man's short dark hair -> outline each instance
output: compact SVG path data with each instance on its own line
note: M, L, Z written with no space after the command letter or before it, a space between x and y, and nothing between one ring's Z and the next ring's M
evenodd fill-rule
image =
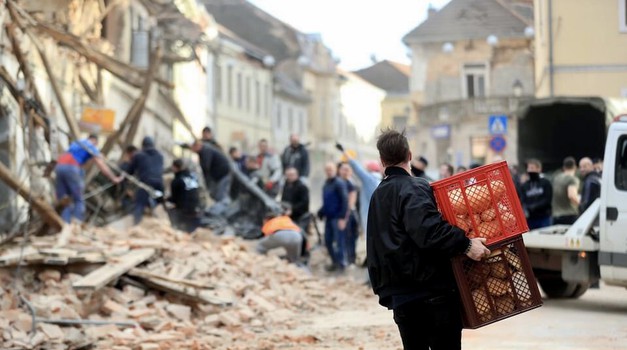
M593 164L599 164L603 162L603 159L598 157L597 157L592 160Z
M234 146L230 147L228 153L231 155L238 150L237 147L232 147Z
M98 135L94 133L90 134L89 133L88 139L92 139L96 141L97 143L98 139Z
M125 149L125 153L129 154L134 153L139 149L136 146L132 145L127 145Z
M400 132L392 129L387 129L382 132L377 141L377 149L378 149L382 164L385 166L390 166L402 163L408 161L410 153L408 141L405 135L405 131Z
M263 138L259 140L259 143L268 143L267 139Z
M177 159L175 159L172 164L173 166L179 169L184 169L185 163L183 159L179 158Z
M533 158L527 160L526 164L529 165L531 164L536 166L541 169L542 169L542 162L541 164L540 160Z
M563 168L571 170L576 168L576 161L574 157L566 157L563 161Z
M454 173L454 167L449 163L444 163L441 165L446 166L447 170L448 170L449 174L453 175Z
M208 126L207 126L202 129L202 133L208 133L206 132L211 133L212 131L212 129Z

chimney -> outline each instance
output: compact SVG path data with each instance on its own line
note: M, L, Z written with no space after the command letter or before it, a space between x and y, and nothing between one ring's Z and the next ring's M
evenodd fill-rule
M428 18L429 18L436 13L437 13L437 11L433 6L432 4L429 4L428 11Z

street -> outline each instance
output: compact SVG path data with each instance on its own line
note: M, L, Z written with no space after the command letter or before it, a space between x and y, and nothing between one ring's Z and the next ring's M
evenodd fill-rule
M602 285L600 289L590 290L578 300L544 300L545 304L540 308L477 330L463 330L463 349L566 349L570 350L611 349L627 349L627 289ZM376 297L371 297L369 303L363 302L364 310L342 310L334 314L313 318L294 332L305 332L319 338L320 342L307 349L401 349L399 336L390 312L377 305Z

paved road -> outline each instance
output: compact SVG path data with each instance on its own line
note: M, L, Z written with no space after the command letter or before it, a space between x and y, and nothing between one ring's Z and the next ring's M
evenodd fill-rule
M463 337L463 349L506 349L596 350L627 349L627 289L602 285L601 289L590 290L578 300L545 300L545 304L540 308L488 326L478 330L465 330ZM372 298L373 303L361 310L339 311L332 315L314 318L306 327L307 331L320 337L322 342L313 348L356 349L400 349L400 342L390 312L376 305L376 299ZM340 336L350 342L336 342Z

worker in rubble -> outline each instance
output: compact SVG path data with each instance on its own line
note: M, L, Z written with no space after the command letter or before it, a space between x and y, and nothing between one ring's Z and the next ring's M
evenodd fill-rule
M196 174L189 170L183 159L175 159L172 164L172 169L175 175L171 185L171 194L167 201L174 205L171 216L174 227L183 231L190 233L200 226L200 208L199 183Z
M231 184L231 168L230 161L222 151L208 142L197 141L192 145L191 149L198 154L200 166L202 170L206 187L210 196L215 203L209 210L209 213L213 215L220 215L227 207L230 201L229 196Z
M299 134L291 134L289 140L290 144L285 148L281 157L281 161L284 173L288 168L292 167L296 169L301 178L301 180L306 186L308 183L310 168L309 154L305 145L300 142Z
M132 210L133 206L134 191L135 187L128 180L124 180L120 185L121 201L121 205L122 209L126 214ZM119 166L120 170L128 173L129 168L133 157L139 150L136 146L132 145L128 145L125 149L123 153L121 161Z
M257 156L257 160L264 183L264 192L273 198L276 197L279 192L279 185L282 175L282 169L280 157L269 149L268 141L265 139L261 139L258 144L259 152Z
M331 264L325 267L328 272L336 272L343 273L347 265L345 244L346 242L346 234L347 220L349 213L348 192L346 183L337 174L337 169L335 163L327 163L324 170L327 177L322 190L322 205L317 214L319 219L325 219L325 228L324 239L327 250L331 260Z
M258 243L256 249L260 254L265 254L270 250L277 248L284 248L287 253L287 260L292 263L299 263L303 250L303 235L300 227L293 222L289 215L289 207L283 206L284 212L280 214L270 213L266 215L262 229L264 236Z
M128 169L128 173L136 176L138 180L155 190L163 194L164 188L163 180L164 160L163 155L155 148L154 141L150 136L145 136L142 142L142 149L134 155ZM139 186L135 193L135 205L133 212L134 224L136 225L140 223L143 217L146 207L151 209L155 207L157 198L153 198L149 192Z
M207 126L203 128L201 137L202 141L211 145L222 151L223 150L222 146L218 143L213 134L213 133L212 129L208 126Z
M410 165L412 158L407 139L404 134L394 130L387 130L380 135L377 142L381 162L385 168L385 177L373 194L370 204L367 231L367 243L368 269L373 289L381 305L393 310L394 319L399 329L404 349L441 349L452 350L461 349L462 320L458 295L450 261L452 257L464 254L476 261L488 256L491 252L484 246L485 238L468 239L463 230L448 224L438 210L433 191L426 179L412 177Z
M311 219L309 212L309 208L310 200L308 187L301 181L298 170L293 167L288 167L285 171L285 183L281 198L281 202L288 203L291 205L292 209L290 217L304 230L308 227Z
M69 197L73 202L62 210L62 217L65 222L70 223L72 218L82 222L84 219L85 210L84 195L84 171L80 168L92 159L101 172L115 184L121 183L123 177L115 175L106 164L104 160L97 149L98 137L92 134L88 138L77 141L71 143L67 151L58 158L55 170L55 185L57 200L61 200L65 197Z

